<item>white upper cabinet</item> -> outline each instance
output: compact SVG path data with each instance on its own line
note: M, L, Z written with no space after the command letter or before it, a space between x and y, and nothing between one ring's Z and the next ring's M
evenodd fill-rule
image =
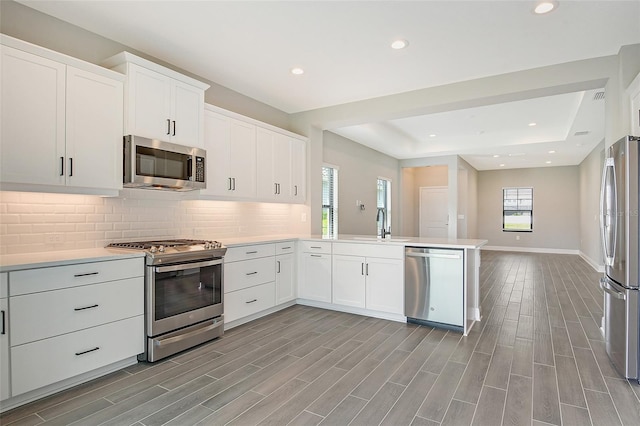
M190 146L203 147L204 91L210 86L127 52L123 52L106 60L103 64L127 75L125 87L125 125L124 133Z
M278 132L259 127L257 131L258 185L258 198L273 201L300 203L304 203L306 192L306 142Z
M256 126L207 109L205 113L204 147L207 152L207 190L201 190L201 194L225 197L248 199L255 198L256 194Z
M117 73L3 35L2 39L1 112L1 131L0 148L2 152L0 179L6 189L113 194L122 187L122 175L123 77Z

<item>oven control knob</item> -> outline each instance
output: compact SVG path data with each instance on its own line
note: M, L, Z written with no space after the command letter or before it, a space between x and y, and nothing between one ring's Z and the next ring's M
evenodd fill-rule
M166 250L165 249L164 245L160 245L158 248L158 250L161 254L162 253Z
M204 245L204 249L206 249L207 250L212 248L212 246L211 242L205 242Z
M156 246L151 246L149 250L152 253L158 252L156 251L158 250Z
M213 248L219 249L222 246L220 242L215 241L211 244L213 244Z

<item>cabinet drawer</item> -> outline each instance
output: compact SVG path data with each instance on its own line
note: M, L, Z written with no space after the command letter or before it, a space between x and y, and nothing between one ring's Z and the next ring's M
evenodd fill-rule
M275 280L275 261L274 257L263 258L225 264L224 275L224 292L227 293L254 286Z
M135 277L144 277L144 258L133 258L120 260L86 263L63 266L33 269L14 272L10 272L10 295L13 296L32 293L80 286Z
M144 314L144 279L140 277L116 281L46 292L11 297L11 342L14 346L119 320Z
M312 240L310 241L300 241L300 248L302 252L331 254L332 250L332 243L323 241Z
M275 244L260 244L258 245L251 245L228 248L224 258L226 263L227 263L270 256L275 256Z
M386 243L370 243L372 244L344 243L336 242L333 246L333 254L362 256L367 257L373 257L395 259L404 259L404 246L398 245L386 245Z
M236 291L225 295L224 304L224 314L226 322L230 322L250 315L275 306L275 283L272 282Z
M142 315L120 321L11 348L11 361L12 395L15 396L134 356L144 351L144 320Z
M276 243L276 255L291 253L295 252L296 245L295 241L288 241L286 242L282 242Z

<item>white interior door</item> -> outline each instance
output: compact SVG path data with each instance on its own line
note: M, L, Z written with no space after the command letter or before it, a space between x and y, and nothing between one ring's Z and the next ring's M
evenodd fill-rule
M445 238L448 237L448 187L420 187L419 224L419 237Z

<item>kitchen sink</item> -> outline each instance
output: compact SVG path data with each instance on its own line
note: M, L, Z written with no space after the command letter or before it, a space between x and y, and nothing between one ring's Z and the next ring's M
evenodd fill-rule
M405 242L410 241L409 239L395 238L385 238L385 239L374 237L354 237L351 239L355 240L368 241L389 242Z

